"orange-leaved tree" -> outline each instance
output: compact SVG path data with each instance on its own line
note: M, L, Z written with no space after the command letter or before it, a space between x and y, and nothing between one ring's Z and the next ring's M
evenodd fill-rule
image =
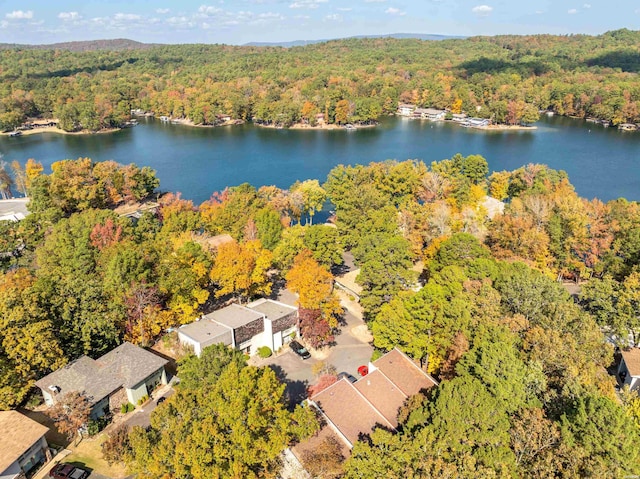
M333 292L333 277L329 271L314 260L310 251L304 248L296 257L293 266L286 276L288 289L299 295L298 305L300 306L300 326L302 336L309 341L315 347L330 343L333 339L331 329L336 327L338 318L343 312L342 308L337 297Z

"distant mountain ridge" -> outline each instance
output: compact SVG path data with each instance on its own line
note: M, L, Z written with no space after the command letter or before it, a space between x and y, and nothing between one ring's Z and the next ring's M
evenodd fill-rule
M134 50L144 50L160 46L162 44L149 43L145 43L127 39L104 39L100 40L76 41L47 44L22 44L0 43L0 50L14 49L33 50L66 50L76 52L96 51L101 50L113 51ZM427 34L405 33L394 33L392 34L368 35L361 35L342 38L309 40L301 40L285 42L251 42L242 46L272 47L283 47L287 48L322 43L334 40L354 39L365 38L381 38L414 39L437 41L451 39L462 39L467 37Z
M286 48L298 46L302 46L326 42L334 40L360 39L365 38L384 38L407 39L415 39L433 41L439 41L451 39L463 39L468 37L462 36L457 36L430 34L410 33L393 33L391 34L383 34L361 35L347 37L326 39L308 40L300 40L285 42L252 42L244 44L243 46L285 47Z
M23 44L16 44L0 43L0 50L13 49L36 50L65 50L79 52L102 50L116 51L129 50L137 50L150 49L160 44L149 44L127 39L104 39L102 40L77 41L35 45Z

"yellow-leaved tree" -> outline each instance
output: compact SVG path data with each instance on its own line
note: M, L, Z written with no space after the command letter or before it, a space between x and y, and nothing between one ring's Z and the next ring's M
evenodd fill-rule
M232 242L221 245L218 249L214 265L210 274L211 280L218 285L219 289L216 293L217 298L229 294L235 295L241 300L246 300L258 294L268 295L271 291L271 283L268 273L271 267L273 256L270 251L262 247L260 240L253 240L242 243Z
M299 295L298 305L300 306L300 328L302 337L308 340L312 346L317 347L330 343L333 339L331 329L337 327L339 316L344 312L337 297L333 292L333 277L329 271L314 260L311 251L304 249L296 256L293 266L286 276L287 288Z

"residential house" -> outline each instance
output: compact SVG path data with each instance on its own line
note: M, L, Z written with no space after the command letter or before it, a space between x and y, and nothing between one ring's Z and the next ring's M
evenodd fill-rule
M416 106L412 104L400 104L398 105L398 109L397 111L398 115L405 116L409 117L413 115L413 113L416 108Z
M414 118L430 120L431 121L440 121L445 119L446 112L443 110L439 110L431 108L418 108L414 110L413 115Z
M219 343L235 348L250 354L256 352L258 348L266 346L275 351L297 334L297 308L273 300L261 299L244 306L233 304L205 315L194 322L180 327L178 331L178 336L181 343L192 346L195 354L199 356L205 347Z
M160 356L127 342L126 342L96 360L83 356L39 380L35 384L41 389L46 405L53 406L57 398L70 392L76 391L86 395L92 405L91 417L96 418L113 411L119 410L122 404L130 403L135 404L144 397L149 396L160 384L168 384L165 368L168 361Z
M624 385L628 385L630 390L636 390L640 391L640 348L633 348L627 351L621 351L622 358L618 368L618 375L621 381Z
M23 478L39 464L49 461L51 457L45 435L48 431L47 427L16 411L0 411L0 429L2 436L0 451L0 479L14 479Z
M468 116L464 113L460 113L458 114L454 113L451 117L452 121L460 123L465 121L467 117Z
M265 328L264 339L267 346L276 351L297 336L298 314L298 309L292 306L276 301L261 298L247 305L247 307L257 312L264 314L265 318Z
M487 213L487 217L492 220L496 215L504 213L505 203L495 198L485 195L485 197L481 200L480 204L486 209Z
M27 205L31 198L11 198L13 199L0 200L0 221L11 221L16 222L21 220L28 216L29 212L27 208Z
M351 384L347 379L342 379L309 399L309 403L318 409L329 428L350 449L359 438L370 434L377 425L395 431L398 425L397 416L399 410L410 396L431 388L439 384L401 351L394 349L368 365L368 374Z
M221 246L225 244L235 242L234 238L227 234L222 234L214 236L210 236L205 234L201 234L191 233L191 239L195 242L199 244L209 251L214 252Z
M484 127L488 126L490 124L490 120L489 119L477 118L468 118L463 122L461 123L462 125L463 126L475 128Z

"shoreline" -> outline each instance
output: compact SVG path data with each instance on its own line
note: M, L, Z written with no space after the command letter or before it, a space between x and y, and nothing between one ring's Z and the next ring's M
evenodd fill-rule
M113 133L127 128L112 128L95 131L84 130L73 132L65 131L57 127L48 127L50 126L24 130L18 130L22 132L20 136L26 136L35 135L43 133L52 133L64 135L87 135L106 134ZM275 129L307 130L322 131L349 130L344 125L330 124L325 124L313 126L302 123L296 123L288 127L269 125L251 122L255 126L260 128ZM452 123L462 127L485 131L530 131L537 130L538 126L507 125L463 126L457 122L447 121L443 121L446 123ZM199 128L212 128L241 125L247 122L244 120L232 120L216 125L194 124L192 120L188 119L172 119L167 123ZM352 125L354 130L376 128L380 123L360 125ZM0 135L6 136L10 136L13 132L2 132ZM160 121L158 117L153 117L155 120Z
M269 125L256 123L253 123L256 127L272 129L280 129L303 130L349 130L343 125L327 124L312 126L308 124L298 123L293 124L289 127L285 127L273 125ZM378 124L373 124L369 125L351 125L355 128L352 129L365 129L374 128L378 126Z
M68 132L59 128L55 127L42 127L40 128L36 128L29 130L18 130L22 132L20 136L28 136L35 135L43 133L54 133L64 135L87 135L102 134L111 133L122 130L124 128L113 128L95 131L83 130L75 132ZM6 136L10 136L13 132L4 132L0 135Z
M480 130L493 131L525 131L536 130L539 128L536 126L508 125L488 125L486 126L476 126L478 127L470 126L467 127Z
M245 123L245 120L238 119L236 120L230 120L226 122L219 124L215 125L201 124L195 124L192 119L184 118L182 119L172 119L164 123L177 124L191 127L202 128L215 128L219 127L240 125ZM153 117L155 120L160 121L159 117Z

